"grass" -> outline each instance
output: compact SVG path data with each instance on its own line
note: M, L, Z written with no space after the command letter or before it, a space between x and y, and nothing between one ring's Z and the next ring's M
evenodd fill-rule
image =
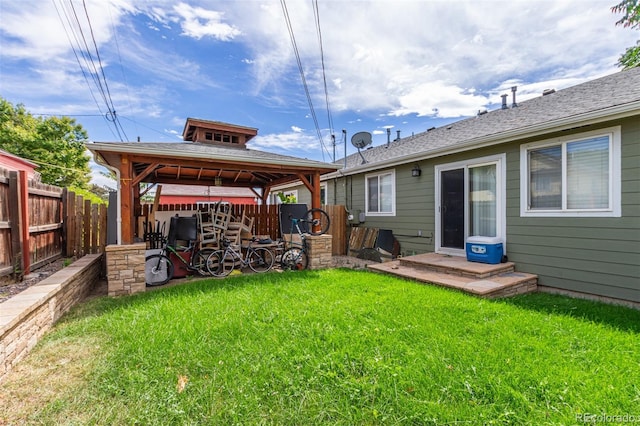
M580 424L583 414L640 415L640 311L546 294L535 294L493 302L447 290L362 271L328 270L240 276L219 280L205 280L125 298L100 298L78 306L55 327L3 385L0 409L6 423L65 424L424 424L443 425L510 424L519 425Z

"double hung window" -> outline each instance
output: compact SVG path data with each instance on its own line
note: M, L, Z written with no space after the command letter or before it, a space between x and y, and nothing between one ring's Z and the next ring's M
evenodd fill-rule
M387 171L382 173L367 175L365 179L366 181L365 189L366 195L366 209L367 215L374 216L391 216L395 215L395 171Z
M594 132L522 146L521 159L523 166L521 172L522 191L521 196L521 211L523 216L620 216L620 129L617 127Z

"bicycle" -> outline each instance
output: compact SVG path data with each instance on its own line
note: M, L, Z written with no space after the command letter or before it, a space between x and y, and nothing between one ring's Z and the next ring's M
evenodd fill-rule
M237 262L241 268L249 267L253 271L257 273L263 273L269 271L272 267L274 263L275 257L272 251L264 247L253 247L252 243L258 240L254 237L250 242L246 250L246 254L244 257L241 250L236 250L227 238L223 238L221 244L224 249L214 250L208 257L206 261L206 266L210 274L216 277L224 277L229 275L235 268Z
M175 266L170 256L171 253L181 262L188 271L194 272L201 276L205 276L210 275L207 266L207 259L214 249L206 248L201 249L198 242L190 243L183 251L167 243L163 246L160 253L150 255L145 258L145 278L147 286L157 286L164 285L174 277ZM187 260L186 253L191 253Z
M309 262L306 241L306 234L314 235L320 235L324 234L328 231L330 224L330 219L327 213L323 209L315 208L307 211L301 219L290 217L292 224L290 234L289 248L284 251L281 257L280 263L283 270L303 270L307 268ZM294 227L301 240L301 243L293 242L293 235Z

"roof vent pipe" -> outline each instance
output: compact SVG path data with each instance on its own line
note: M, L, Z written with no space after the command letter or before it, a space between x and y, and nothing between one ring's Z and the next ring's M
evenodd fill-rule
M387 128L387 147L389 146L390 142L390 136L391 132L390 128Z
M502 102L502 109L508 109L507 102L507 94L503 94L502 96L501 94Z
M397 139L395 140L400 140L400 132L402 131L398 130L397 131Z
M513 94L513 99L511 107L513 108L518 106L516 102L516 96L517 86L513 86L512 88L511 86L512 96Z

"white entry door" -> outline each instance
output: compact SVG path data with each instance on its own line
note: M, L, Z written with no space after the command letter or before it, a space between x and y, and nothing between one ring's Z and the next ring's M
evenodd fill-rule
M485 157L469 161L452 163L436 166L435 186L436 192L436 239L435 244L436 252L458 255L464 255L464 245L468 236L500 237L506 245L505 170L506 159L504 155Z

